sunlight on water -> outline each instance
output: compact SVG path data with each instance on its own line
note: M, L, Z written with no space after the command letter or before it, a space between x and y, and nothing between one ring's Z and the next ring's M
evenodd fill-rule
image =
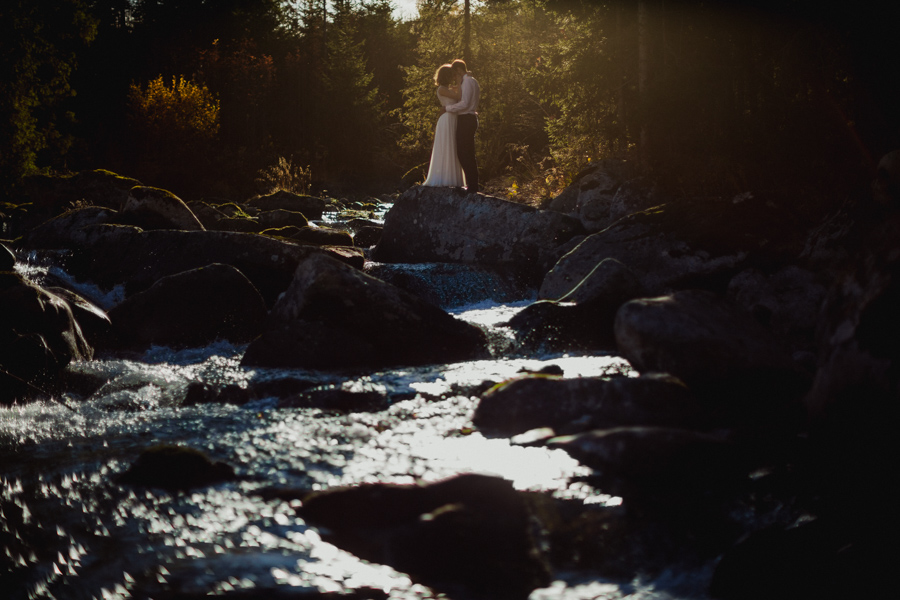
M15 271L27 279L42 285L53 286L59 283L81 295L104 310L108 310L114 306L122 302L125 296L124 286L118 285L109 290L104 290L91 283L85 282L78 282L56 264L59 260L59 252L46 256L41 256L36 252L32 251L27 254L23 260L17 261L14 267Z
M335 593L370 587L398 600L438 598L434 592L387 566L368 563L322 540L318 532L296 515L298 500L265 500L256 491L271 488L298 494L339 486L381 482L402 484L434 482L462 473L492 474L508 479L519 490L539 490L592 504L615 505L620 500L573 479L591 472L562 451L514 445L509 440L488 438L472 428L472 415L484 386L548 367L559 367L567 377L635 375L626 361L610 354L505 358L411 368L400 368L353 376L302 370L250 369L239 366L244 347L221 343L185 351L155 346L138 357L94 360L71 365L69 370L81 383L60 398L0 409L0 507L8 517L0 529L11 568L28 576L33 597L66 597L73 589L85 598L165 597L173 592L199 595L245 589ZM209 404L182 406L190 384L246 387L262 381L293 378L336 387L352 393L375 393L386 399L381 409L357 412L306 408L278 409L275 399L259 399L245 405ZM113 481L145 448L162 443L190 446L232 466L240 480L182 494L119 486ZM567 579L532 595L532 600L669 598L649 588ZM481 304L454 311L459 318L491 328L506 321L528 302L506 305Z
M507 439L486 439L479 433L473 433L464 437L451 437L429 440L411 450L429 462L435 470L479 473L499 476L512 481L515 488L523 490L529 489L540 490L553 489L567 486L569 478L578 475L588 475L591 471L563 451L511 446Z

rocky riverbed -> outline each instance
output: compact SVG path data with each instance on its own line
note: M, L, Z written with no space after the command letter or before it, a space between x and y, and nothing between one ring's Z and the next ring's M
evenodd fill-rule
M191 201L105 171L29 180L24 196L2 208L0 281L0 586L13 598L193 598L211 593L238 598L841 598L877 595L891 586L892 507L885 493L897 473L894 422L898 398L898 338L892 313L898 299L898 177L888 156L871 187L836 210L798 213L784 196L749 191L730 198L664 198L611 161L596 165L543 210L449 188L412 188L397 197L354 203L279 192L241 202Z

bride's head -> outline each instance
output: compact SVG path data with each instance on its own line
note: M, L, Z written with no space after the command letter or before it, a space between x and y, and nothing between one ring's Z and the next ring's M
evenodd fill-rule
M435 73L434 78L435 85L442 86L448 86L453 83L455 74L453 70L449 64L444 64L439 67Z

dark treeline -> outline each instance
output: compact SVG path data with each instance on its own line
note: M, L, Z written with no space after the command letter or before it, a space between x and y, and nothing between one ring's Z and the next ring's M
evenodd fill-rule
M488 190L533 201L556 194L578 171L603 158L625 158L636 175L647 175L673 194L729 194L756 188L838 196L869 176L880 154L899 146L898 84L892 70L899 43L890 30L899 11L797 0L764 6L760 3L642 0L603 3L585 0L487 0L470 6L461 0L420 0L418 18L404 22L393 17L390 0L17 0L0 7L0 176L6 191L25 174L107 168L187 196L241 197L257 192L259 172L281 162L307 171L317 192L388 192L424 179L438 105L430 77L439 64L465 54L483 89L478 152Z

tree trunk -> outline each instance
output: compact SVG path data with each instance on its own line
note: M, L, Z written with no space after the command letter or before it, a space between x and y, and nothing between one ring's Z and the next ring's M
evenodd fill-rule
M639 155L642 166L646 167L648 158L649 138L646 107L647 103L650 61L650 39L648 11L646 0L638 0L638 105L642 107L640 122L640 136Z
M470 33L471 29L470 18L470 0L464 0L464 26L463 49L463 59L468 66L471 58L470 43Z

